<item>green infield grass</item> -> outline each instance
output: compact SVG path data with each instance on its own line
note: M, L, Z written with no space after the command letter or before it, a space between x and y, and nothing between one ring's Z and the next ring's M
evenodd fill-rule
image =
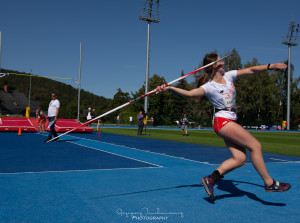
M223 140L215 134L213 130L197 130L189 131L189 136L181 136L181 129L175 130L153 129L149 129L147 133L143 132L144 135L140 136L137 135L137 129L113 128L101 128L101 132L106 133L118 134L136 137L140 137L153 139L195 144L212 146L221 147L226 147ZM300 157L300 133L296 132L253 132L249 132L256 138L257 138L262 145L263 152L268 153L285 155L294 156Z

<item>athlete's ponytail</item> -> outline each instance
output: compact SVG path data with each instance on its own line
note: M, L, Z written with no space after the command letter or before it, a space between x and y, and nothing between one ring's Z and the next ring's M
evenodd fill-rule
M206 83L210 79L208 74L206 73L204 74L199 76L197 80L197 87L199 87Z
M210 66L204 70L207 72L205 74L200 76L197 81L197 86L199 87L204 84L210 79L210 75L212 74L213 70L213 66ZM217 60L218 58L218 56L216 52L211 52L213 53L206 54L203 60L203 61L202 65L204 66L213 62Z

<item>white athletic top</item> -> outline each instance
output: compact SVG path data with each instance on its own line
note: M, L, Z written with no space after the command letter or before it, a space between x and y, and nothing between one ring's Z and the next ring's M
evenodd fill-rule
M92 119L91 112L88 112L87 116L87 120L91 120Z
M226 109L215 113L215 117L221 117L234 120L237 120L237 116L235 112L231 111L234 108L236 100L236 92L235 87L233 83L236 80L237 76L237 70L231 70L233 71L225 72L223 75L224 80L225 78L226 83L224 84L220 84L210 80L208 82L201 86L205 90L206 94L207 97L212 104L216 109Z
M55 99L56 100L51 100L49 104L48 111L48 117L55 117L57 114L57 108L61 107L60 106L60 104L59 100Z

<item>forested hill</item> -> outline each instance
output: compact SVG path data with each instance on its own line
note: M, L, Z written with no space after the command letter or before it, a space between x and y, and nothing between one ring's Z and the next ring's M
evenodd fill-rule
M41 110L47 110L50 99L51 101L50 95L52 92L56 92L61 103L60 117L69 118L77 118L78 102L78 89L72 86L55 80L42 77L36 77L32 76L31 81L31 100L41 100ZM84 121L84 111L90 107L95 109L96 114L101 114L107 111L109 104L111 100L104 97L93 94L82 89L80 93L81 95L80 109L81 117ZM30 76L14 75L12 74L7 76L0 78L0 87L2 90L4 85L7 85L9 90L17 90L23 92L27 97L29 94ZM11 73L26 74L23 72L2 69L0 73Z

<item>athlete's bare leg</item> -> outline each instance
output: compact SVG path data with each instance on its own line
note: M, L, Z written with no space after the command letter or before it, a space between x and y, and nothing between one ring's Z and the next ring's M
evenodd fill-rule
M223 127L219 132L218 135L224 139L226 144L229 146L229 149L233 155L233 158L228 160L221 164L222 169L224 169L225 173L239 166L245 161L245 157L241 153L245 154L242 148L247 148L250 152L253 165L264 181L265 185L270 185L273 183L273 179L270 176L266 168L264 160L262 154L261 145L257 139L252 136L249 132L235 122L230 122Z
M246 150L243 148L229 141L225 140L224 140L227 147L231 153L232 154L232 158L226 160L216 169L221 173L219 174L224 175L237 168L245 164L246 160Z

